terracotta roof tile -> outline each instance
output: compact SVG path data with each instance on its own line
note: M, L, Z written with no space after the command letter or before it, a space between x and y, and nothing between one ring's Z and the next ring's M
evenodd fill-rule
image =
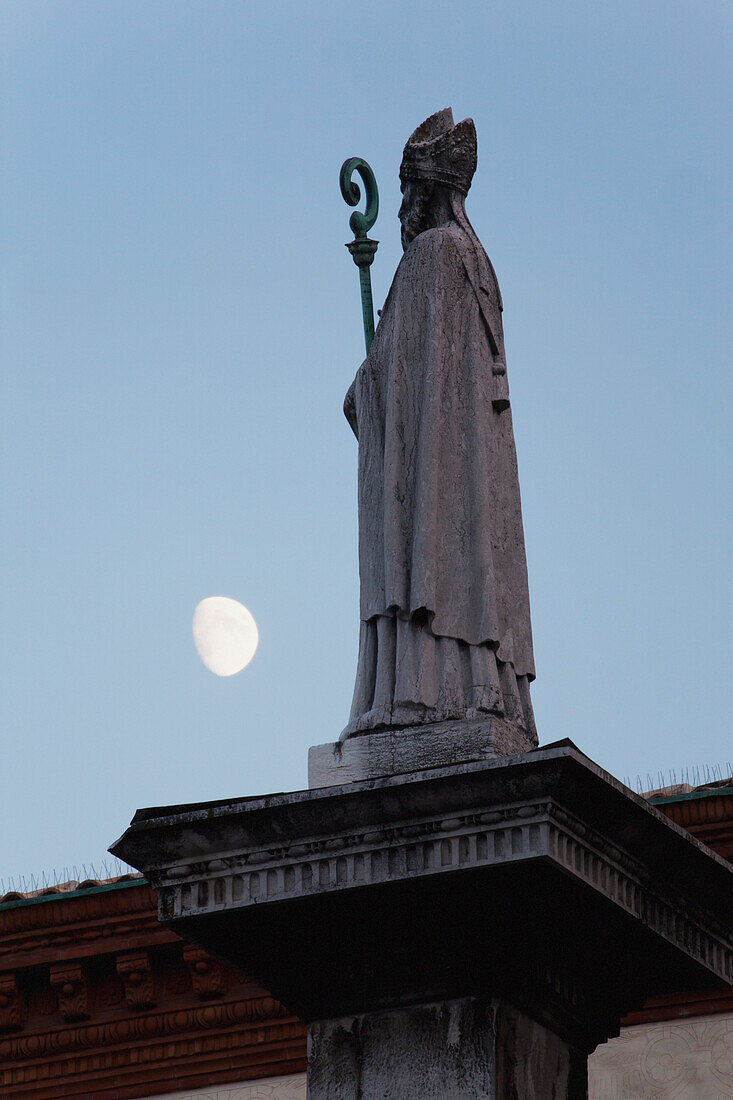
M143 880L143 874L133 872L102 879L90 878L82 880L71 879L63 882L45 886L36 890L24 891L10 890L0 896L0 905L12 902L26 901L58 895L77 894L138 880Z

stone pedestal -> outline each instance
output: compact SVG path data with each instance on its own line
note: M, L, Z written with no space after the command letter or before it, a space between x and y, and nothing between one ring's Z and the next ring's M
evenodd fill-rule
M490 999L471 998L424 1004L396 1011L386 1011L314 1023L309 1028L308 1055L308 1100L360 1100L367 1097L394 1100L498 1100L517 1097L523 1100L584 1100L587 1095L586 1059L552 1031L504 1002Z
M404 1100L431 1097L578 1100L585 1095L585 1062L596 1045L619 1033L620 1019L650 998L685 989L722 987L733 980L733 875L728 865L583 756L569 741L532 752L273 796L140 811L112 852L144 872L158 892L160 920L177 932L245 971L311 1026L310 1100Z
M381 732L360 734L334 743L327 743L311 747L308 756L308 784L310 788L339 785L371 779L512 756L533 750L536 746L523 730L515 724L500 716L488 716L476 721L446 722Z

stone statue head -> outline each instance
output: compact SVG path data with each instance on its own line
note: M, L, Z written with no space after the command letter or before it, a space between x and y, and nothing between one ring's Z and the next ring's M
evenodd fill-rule
M451 108L446 108L430 116L412 134L405 146L400 171L403 200L399 215L402 226L403 249L420 233L424 230L447 220L461 207L470 187L477 163L477 146L475 126L472 119L466 119L455 126Z

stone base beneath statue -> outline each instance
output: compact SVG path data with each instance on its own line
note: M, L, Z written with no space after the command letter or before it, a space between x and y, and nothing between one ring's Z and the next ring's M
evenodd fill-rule
M351 736L347 740L310 747L308 758L308 785L310 789L344 784L364 780L423 771L435 768L517 755L535 749L536 745L520 727L500 716L488 716L477 721L451 721Z
M512 757L488 759L288 793L140 811L112 852L144 873L159 895L159 917L170 928L253 978L311 1027L311 1100L479 1100L583 1100L585 1058L597 1045L618 1034L621 1019L649 999L688 989L727 989L733 980L731 867L606 773L566 741Z
M488 998L464 998L311 1023L309 1028L308 1051L308 1100L360 1100L367 1097L398 1097L403 1100L449 1097L456 1100L587 1100L586 1058L573 1052L569 1045L554 1032L500 1000Z

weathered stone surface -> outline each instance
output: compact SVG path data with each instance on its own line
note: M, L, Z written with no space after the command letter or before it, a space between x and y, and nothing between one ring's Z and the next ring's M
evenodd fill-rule
M445 722L352 737L341 741L310 747L308 757L308 784L310 788L322 787L494 758L498 756L512 756L530 750L533 746L526 734L513 723L499 716L487 716L483 721Z
M496 1014L493 1002L467 1000L421 1005L399 1011L383 1012L312 1023L309 1028L308 1049L308 1100L360 1100L365 1097L442 1099L448 1094L454 1100L492 1100L496 1095Z
M497 1064L497 1100L587 1100L587 1059L584 1052L580 1053L553 1031L507 1004L500 1004L497 1015L498 1025L496 1058Z
M306 1100L306 1084L305 1073L281 1077L266 1077L260 1080L249 1080L217 1086L213 1084L200 1089L171 1092L148 1098L148 1100Z
M589 1100L728 1100L733 1094L733 1016L721 1014L685 1020L681 1019L624 1028L622 1034L597 1049L589 1061Z
M524 1100L584 1100L586 1095L583 1062L564 1041L542 1025L498 1000L464 999L412 1006L403 1009L313 1023L309 1028L308 1100L361 1100L366 1097L394 1100L501 1100L519 1096Z

